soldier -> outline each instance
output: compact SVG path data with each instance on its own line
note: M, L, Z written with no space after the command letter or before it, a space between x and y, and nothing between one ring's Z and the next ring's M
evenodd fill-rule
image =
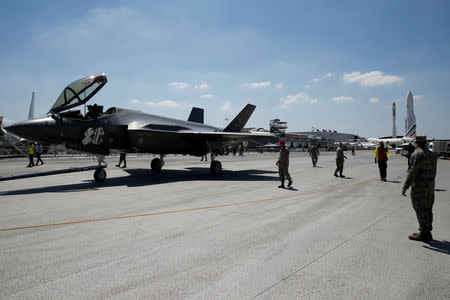
M344 178L346 177L342 174L343 170L344 163L344 159L348 159L347 158L344 154L343 149L343 144L339 142L339 146L336 151L336 163L337 167L334 174L335 177L338 177L337 173L339 172L340 173L339 177Z
M292 183L291 177L288 171L289 163L289 150L286 148L284 140L280 140L279 144L281 148L279 158L276 164L278 167L281 184L281 185L277 187L281 188L285 188L284 182L286 177L288 179L288 183L287 187L291 187Z
M432 209L434 202L434 192L436 172L437 160L435 154L426 147L426 136L416 136L415 143L417 147L411 157L411 166L402 190L402 195L406 197L406 192L410 186L411 188L411 192L410 194L413 207L416 213L419 225L419 233L414 233L409 235L409 239L419 241L428 242L433 240L432 233L431 235L433 218Z
M308 151L311 157L313 165L313 167L317 167L316 166L318 160L318 156L320 155L318 147L314 144L309 148L309 151Z

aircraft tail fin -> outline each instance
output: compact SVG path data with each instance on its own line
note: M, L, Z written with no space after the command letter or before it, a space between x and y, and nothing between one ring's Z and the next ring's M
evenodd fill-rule
M194 107L193 107L189 116L188 121L197 123L204 124L204 111L202 108Z
M28 119L29 120L35 119L34 118L34 109L35 95L33 91L32 93L32 98L29 110Z
M416 124L413 124L410 128L406 133L404 137L407 138L414 138L416 135Z
M256 107L256 106L251 104L247 104L241 111L229 124L223 131L226 132L238 132L242 130L248 121L254 111Z
M3 116L0 116L0 136L3 136L4 135L3 122Z

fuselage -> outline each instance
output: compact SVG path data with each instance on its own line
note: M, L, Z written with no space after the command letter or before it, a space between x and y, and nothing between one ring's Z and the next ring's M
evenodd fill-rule
M128 152L141 152L161 154L183 154L202 155L208 152L210 147L207 142L200 137L193 135L177 133L200 132L220 132L218 128L202 124L153 115L137 111L118 108L111 108L104 113L94 118L86 118L80 114L73 113L63 113L59 116L53 116L16 123L6 129L28 140L49 144L59 144L63 143L69 148L82 151L106 155L113 149Z

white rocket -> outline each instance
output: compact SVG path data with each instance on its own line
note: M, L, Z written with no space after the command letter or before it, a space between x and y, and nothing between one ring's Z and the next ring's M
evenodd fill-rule
M395 101L392 106L393 125L392 132L392 137L395 138L397 137L396 124L396 106Z
M405 121L405 133L409 133L413 126L414 126L414 130L415 129L416 121L415 114L414 116L413 97L411 91L409 91L407 98L407 113ZM415 134L415 130L414 131Z

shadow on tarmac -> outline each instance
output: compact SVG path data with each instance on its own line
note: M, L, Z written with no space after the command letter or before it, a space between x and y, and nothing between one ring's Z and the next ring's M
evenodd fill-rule
M444 192L448 190L442 189L435 189L436 192Z
M444 240L442 241L434 240L430 242L429 241L428 245L424 245L423 247L434 251L443 253L449 255L450 255L450 242Z
M36 188L22 189L10 191L0 192L0 196L46 193L73 192L92 190L96 190L103 187L113 187L118 186L137 187L176 182L201 180L208 181L279 181L278 176L272 176L279 173L275 171L250 169L252 170L232 171L223 170L222 174L218 176L211 176L209 168L187 168L183 170L176 170L164 169L159 173L155 173L148 169L124 169L130 176L107 178L104 183L96 183L94 179L85 181L80 183L49 186Z

